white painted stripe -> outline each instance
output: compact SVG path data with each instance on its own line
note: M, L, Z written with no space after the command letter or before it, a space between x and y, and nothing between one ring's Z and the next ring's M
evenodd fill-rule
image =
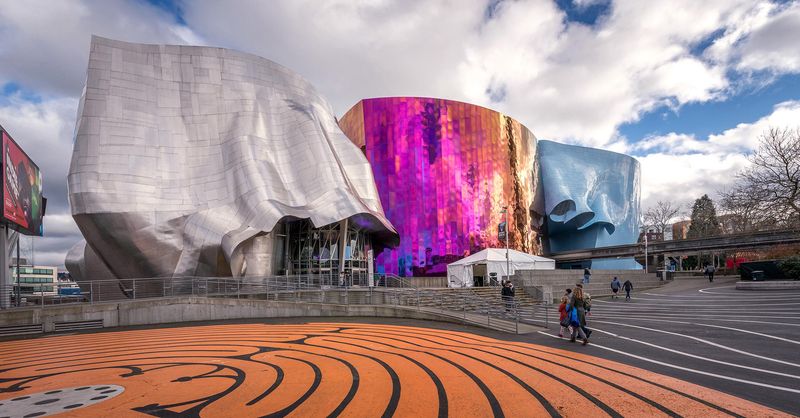
M687 315L665 315L663 314L657 317L659 318L664 317L672 317L686 319L701 319L705 321L733 322L742 323L769 324L770 325L775 326L775 322L758 321L738 319L713 318L705 317L699 318L695 315L685 314ZM611 317L630 318L632 319L637 317L605 315L598 315L595 317ZM800 327L800 324L782 322L780 325L783 326L787 326Z
M799 364L759 355L730 347L710 341L696 337L650 327L646 327L628 324L611 322L598 320L595 320L594 322L639 329L671 335L673 335L693 340L725 350L735 352L744 355L764 360L778 363L800 368ZM796 377L800 379L800 376Z
M751 302L751 305L765 304L769 304L769 306L795 306L800 305L800 302L778 303L774 301L785 300L789 300L792 298L784 296L783 298L772 300L748 299L736 299L738 300L728 299L721 300L718 298L707 298L693 301L681 300L668 300L653 298L635 297L634 300L653 301L660 303L658 304L669 306L698 306L698 304L705 302L736 302L740 304L724 305L722 306L742 306L741 303ZM593 298L592 302L599 302L603 304L625 304L625 302L607 299L605 300Z
M681 313L664 313L670 311L653 311L647 310L623 312L615 311L592 310L591 312L597 315L619 313L629 315L640 315L645 314L649 316L659 316L670 317L674 316L681 317L696 318L701 317L714 319L715 317L734 318L737 316L733 313L721 314L711 314L703 312ZM774 319L779 318L782 325L784 320L789 319L800 319L800 313L788 312L778 312L773 315L746 315L746 313L741 313L742 317L751 318Z
M747 291L745 294L744 290L736 293L732 292L723 294L746 300L751 298L751 296L744 296L752 294L752 298L777 299L785 299L793 293L789 291L783 291L779 294L773 294L768 291ZM705 294L697 295L662 294L658 294L649 292L640 292L640 294L670 298L687 299L708 299L714 297ZM800 294L799 290L794 293Z
M620 335L593 327L590 327L591 330L606 334L621 339L645 345L665 351L705 361L743 369L750 370L775 375L796 379L800 379L800 376L753 367L723 361L692 354L640 340Z
M713 292L710 290L715 290L727 288L735 288L735 285L730 286L723 286L711 287L697 290L701 293L712 294L727 294L725 293L721 293Z
M620 317L629 320L649 321L683 324L705 327L710 327L723 329L736 331L738 332L750 334L772 339L783 341L789 343L800 345L800 341L785 338L753 331L736 328L717 325L691 322L657 319L626 317ZM774 323L767 323L774 326Z
M682 307L691 308L693 312L703 313L720 312L730 312L734 313L751 312L755 309L759 312L768 313L772 312L777 313L792 313L800 315L800 308L795 307L787 308L776 307L772 308L761 305L717 305L711 306L689 305L669 306L671 307L659 306L651 306L643 304L629 304L624 307L594 305L593 301L592 311L607 311L620 310L625 311L640 310L644 310L648 312L666 312L679 311L682 309L675 309ZM730 306L736 306L734 309Z
M641 356L593 343L592 344L593 346L637 359L672 368L722 379L763 387L794 393L800 394L800 390L756 382L703 371L677 365L656 360ZM559 339L559 337L539 330L538 333L554 338Z

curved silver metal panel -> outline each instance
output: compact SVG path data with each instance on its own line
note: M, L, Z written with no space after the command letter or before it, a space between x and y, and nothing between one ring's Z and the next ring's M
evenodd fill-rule
M68 184L73 216L91 248L119 278L197 275L241 275L239 269L253 259L253 244L242 250L242 243L271 231L282 218L309 219L318 227L351 217L383 240L396 243L397 235L383 213L369 164L360 150L340 131L329 103L305 80L286 68L260 57L222 48L133 44L93 36L86 85L80 104Z

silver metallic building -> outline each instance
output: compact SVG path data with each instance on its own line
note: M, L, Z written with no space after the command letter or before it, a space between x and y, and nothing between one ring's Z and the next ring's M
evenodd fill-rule
M367 249L398 241L396 233L384 215L369 164L360 150L340 131L330 105L306 80L284 67L260 57L221 48L135 44L92 37L86 86L80 103L68 183L73 216L87 241L71 249L66 265L80 277L93 269L107 271L119 278L197 275L220 276L267 275L292 269L341 270L344 258L364 260ZM105 266L87 267L87 253L92 261L99 260Z

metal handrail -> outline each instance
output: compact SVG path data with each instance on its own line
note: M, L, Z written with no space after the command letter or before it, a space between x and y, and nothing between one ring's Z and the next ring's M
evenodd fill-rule
M518 300L508 301L497 295L480 295L461 289L437 289L419 288L408 279L390 275L382 275L373 287L344 283L340 286L334 286L329 282L313 276L282 276L237 278L211 277L187 277L80 281L81 294L66 298L40 294L27 305L44 306L65 303L93 303L126 300L137 300L186 296L199 297L244 297L295 302L403 306L418 310L433 308L443 312L454 312L466 323L469 315L486 316L486 325L491 327L492 319L512 320L516 324L536 315L537 306L521 306Z

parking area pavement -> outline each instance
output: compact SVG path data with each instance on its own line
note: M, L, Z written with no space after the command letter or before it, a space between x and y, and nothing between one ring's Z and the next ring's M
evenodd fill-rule
M800 291L737 291L733 280L709 282L701 279L676 280L659 289L633 293L631 301L620 298L594 298L587 326L594 330L589 346L585 347L554 338L558 328L551 313L550 331L543 331L529 338L531 342L585 353L633 365L693 382L795 414L800 415L800 300Z

